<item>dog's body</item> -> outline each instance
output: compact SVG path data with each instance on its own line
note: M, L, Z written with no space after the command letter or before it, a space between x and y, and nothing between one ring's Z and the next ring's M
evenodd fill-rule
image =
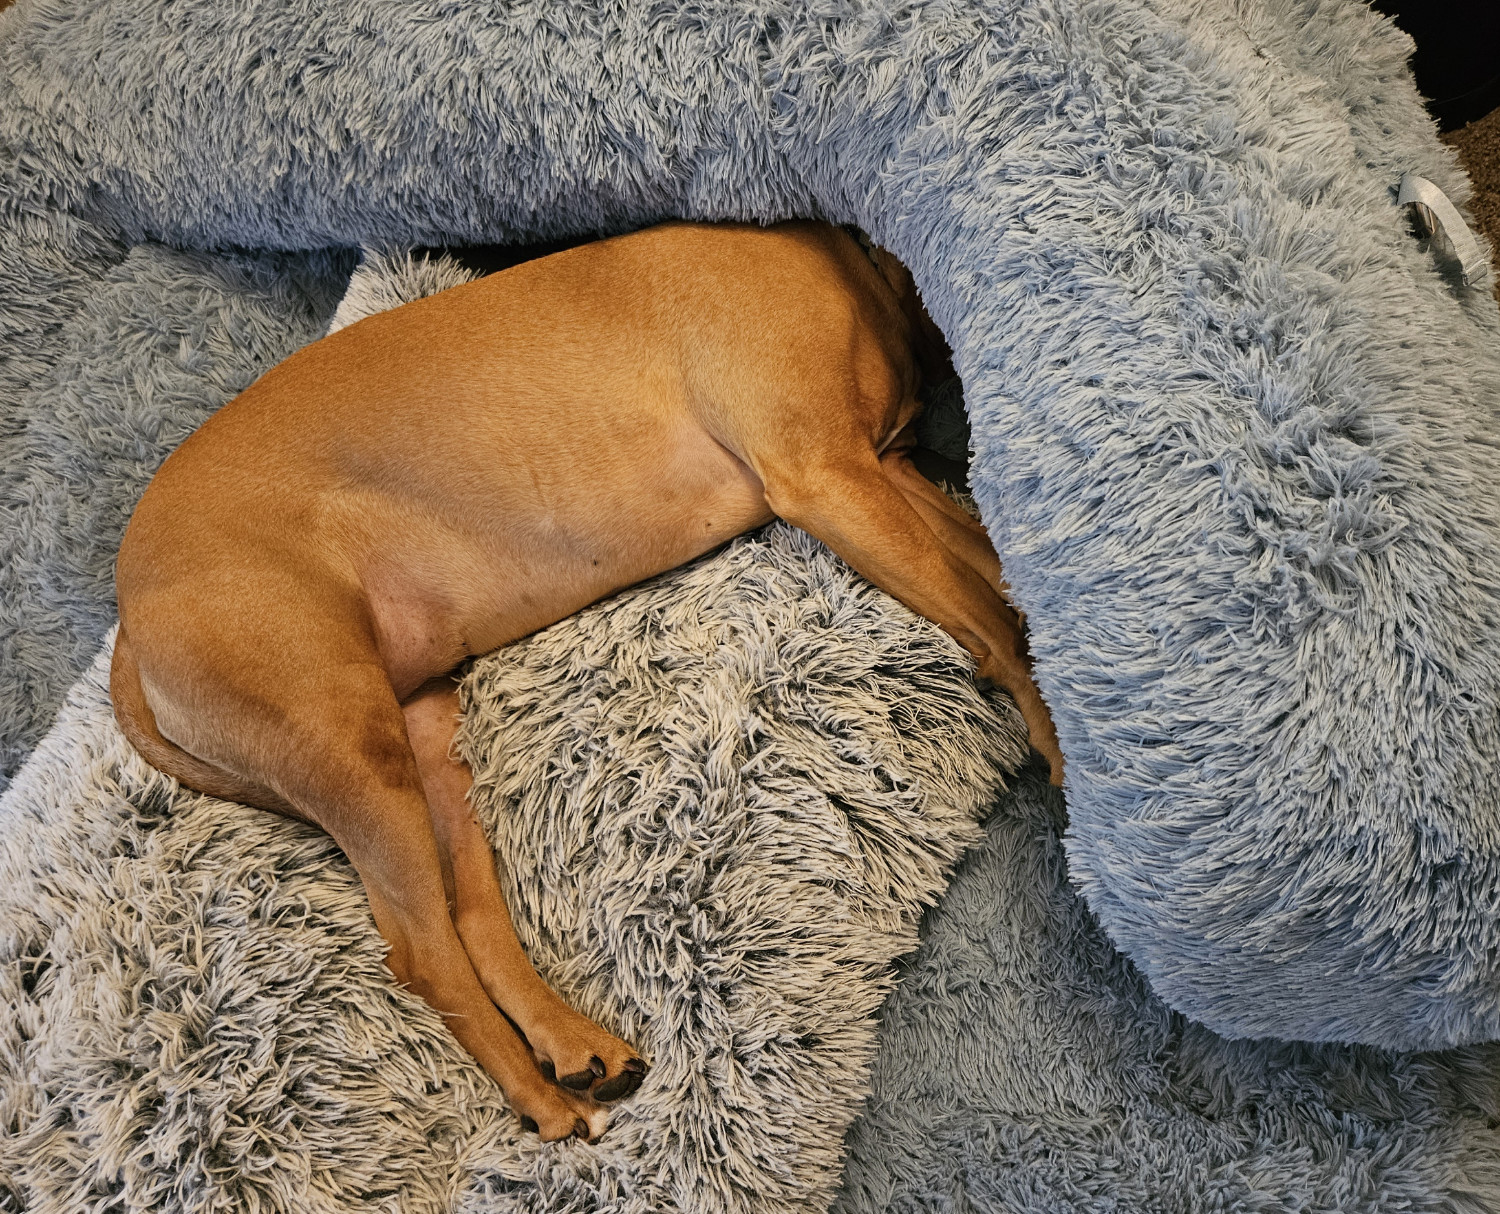
M847 234L820 224L768 228L674 224L560 253L367 319L293 355L219 412L168 459L140 502L120 550L116 573L121 621L111 685L118 718L130 741L158 768L203 791L315 821L336 839L362 876L395 973L448 1017L455 1033L547 1139L600 1131L603 1102L633 1091L645 1068L628 1047L569 1009L531 971L510 926L488 845L465 802L469 774L448 756L457 705L450 674L465 658L514 641L622 588L681 564L778 515L811 531L872 580L950 631L1015 698L1058 777L1057 740L1027 671L1018 620L1001 596L1000 566L981 528L915 472L907 458L919 379L912 349L924 339L914 291L895 263L875 265Z

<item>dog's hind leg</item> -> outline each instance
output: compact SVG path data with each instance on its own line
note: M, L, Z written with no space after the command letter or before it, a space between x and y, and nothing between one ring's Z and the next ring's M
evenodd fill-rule
M497 860L467 799L472 775L451 750L460 706L454 682L447 677L424 684L404 705L407 729L423 784L443 868L449 906L456 931L484 989L525 1036L544 1075L565 1087L607 1103L631 1094L641 1082L647 1067L629 1046L568 1006L536 973L517 938L497 875Z
M441 855L403 714L382 667L374 663L319 672L321 703L338 722L332 730L309 720L296 731L306 783L284 789L289 799L332 834L356 868L366 888L377 927L391 948L386 961L396 978L437 1009L458 1040L502 1087L515 1112L546 1140L596 1136L605 1128L603 1111L548 1084L527 1047L485 992L447 910Z

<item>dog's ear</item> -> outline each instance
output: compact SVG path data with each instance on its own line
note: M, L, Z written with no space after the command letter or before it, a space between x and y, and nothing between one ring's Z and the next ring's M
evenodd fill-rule
M913 350L925 382L935 385L952 378L955 373L952 363L951 351L941 331L932 320L922 302L912 274L897 258L882 248L872 244L868 247L871 261L892 290L912 328Z

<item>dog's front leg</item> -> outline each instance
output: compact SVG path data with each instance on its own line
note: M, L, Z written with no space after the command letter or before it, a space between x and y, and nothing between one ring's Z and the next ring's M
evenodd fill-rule
M632 1048L568 1006L536 973L519 942L498 880L497 860L468 800L473 775L452 748L459 715L458 693L452 678L442 677L426 684L404 704L408 733L419 770L441 856L451 918L468 957L488 995L523 1034L543 1075L571 1091L604 1103L630 1096L640 1084L648 1068Z
M775 513L823 541L866 578L948 632L976 657L980 674L1010 692L1029 729L1032 744L1050 761L1052 783L1062 784L1063 759L1050 715L1031 677L1020 618L1000 593L996 558L994 583L945 544L888 474L875 450L869 448L850 453L844 461L821 460L811 466L803 463L791 474L763 471L767 501Z

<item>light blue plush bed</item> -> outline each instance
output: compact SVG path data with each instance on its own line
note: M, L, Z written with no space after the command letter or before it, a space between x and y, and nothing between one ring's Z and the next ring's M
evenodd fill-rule
M12 785L0 810L13 890L0 941L11 1024L0 1037L0 1204L66 1210L119 1175L125 1208L208 1208L250 1200L205 1164L190 1184L166 1181L190 1147L242 1179L264 1166L268 1207L402 1207L766 1209L830 1201L866 1069L856 1048L835 1113L800 1118L797 1094L753 1082L760 1041L743 1045L751 1165L643 1173L637 1154L532 1158L500 1184L451 1133L435 1162L383 1172L352 1162L389 1092L445 1088L461 1060L375 1077L334 1100L317 1152L288 1139L275 1100L254 1105L237 1137L183 1104L129 1105L129 1087L174 1059L205 1084L234 1068L184 1048L127 982L100 1030L59 975L128 974L129 933L99 952L79 926L91 863L118 880L145 861L108 850L141 805L135 794L61 810L75 777L118 784L98 695L19 772L112 624L109 563L131 505L159 460L211 410L326 325L363 244L392 248L606 234L672 216L764 219L806 214L859 225L908 263L954 349L972 429L971 483L1031 630L1037 673L1069 755L1066 815L1029 774L942 795L947 857L972 840L979 799L993 811L881 1019L871 1101L849 1135L842 1209L1488 1209L1500 1206L1494 1040L1500 1031L1500 455L1500 315L1487 291L1447 276L1394 200L1401 173L1418 171L1462 202L1467 186L1415 97L1401 35L1357 0L1077 0L888 4L209 3L23 2L0 17L0 755ZM873 1002L943 864L891 903L904 928L868 935L860 981ZM963 681L929 636L894 699ZM1015 763L1003 713L963 734L986 770ZM954 743L940 714L898 728L908 764ZM683 1098L715 1126L727 1099L708 1072L684 1078ZM727 1129L661 1158L734 1161L740 1140ZM828 782L804 755L783 790L798 805ZM887 608L802 622L853 637ZM841 725L816 716L816 745L838 752ZM187 863L167 846L157 880ZM839 1048L808 1031L821 1062Z

